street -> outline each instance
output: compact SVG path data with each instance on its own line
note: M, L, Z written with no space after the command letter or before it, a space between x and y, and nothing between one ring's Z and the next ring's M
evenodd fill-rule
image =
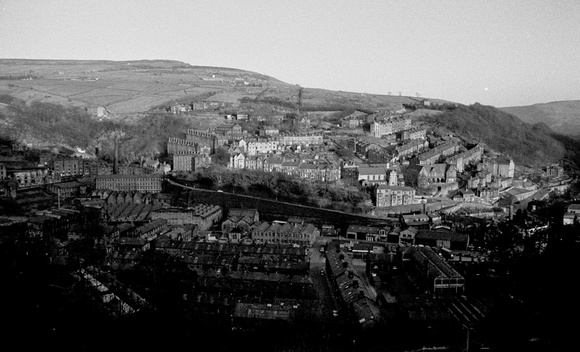
M322 271L325 270L325 265L326 259L323 253L320 252L320 247L325 244L325 239L317 239L317 240L312 247L310 253L310 276L312 279L314 287L318 294L321 304L322 320L329 321L337 318L333 316L332 311L338 309L336 304L332 297L332 295L326 273L322 275Z

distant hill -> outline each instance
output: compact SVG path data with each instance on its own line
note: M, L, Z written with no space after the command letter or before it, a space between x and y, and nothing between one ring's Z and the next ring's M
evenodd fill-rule
M304 110L339 110L358 107L371 109L380 108L399 108L404 104L414 103L417 99L403 96L367 94L307 88L285 83L272 77L250 71L228 68L201 66L193 66L179 61L159 60L118 61L0 59L0 94L6 94L27 101L36 101L72 105L92 109L103 105L112 116L119 116L143 113L153 108L174 102L187 102L198 100L229 103L235 107L243 102L276 105ZM434 98L432 102L446 102Z
M503 107L499 109L516 116L522 120L529 123L544 123L555 132L570 136L580 136L580 100L562 101L531 105L529 106Z

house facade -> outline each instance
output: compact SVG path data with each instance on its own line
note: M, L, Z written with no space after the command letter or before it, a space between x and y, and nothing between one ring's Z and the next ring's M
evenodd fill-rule
M415 189L411 188L412 187L400 186L380 185L375 189L376 205L378 207L388 207L392 206L413 204L415 200Z
M185 154L178 153L173 155L173 171L183 171L187 172L192 171L197 171L203 168L205 168L211 165L211 158L209 155L197 153Z

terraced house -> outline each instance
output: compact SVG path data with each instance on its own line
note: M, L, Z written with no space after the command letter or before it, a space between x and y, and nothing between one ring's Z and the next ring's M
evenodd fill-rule
M311 246L320 232L313 224L307 224L287 223L283 224L275 222L275 223L262 222L251 231L251 236L254 241L258 243L271 243L294 244L305 246Z
M323 144L323 136L318 133L298 133L294 134L287 134L279 136L279 145L283 146L300 145L319 145Z
M168 229L167 220L163 219L158 219L139 227L135 229L134 236L140 238L144 239L149 242L156 238Z
M413 154L424 150L428 148L428 142L424 140L420 139L416 139L395 148L395 154L399 159Z
M303 179L308 179L318 181L336 181L340 179L341 175L340 168L336 167L329 163L314 163L302 162L298 167L299 177Z
M258 155L260 156L249 156L245 158L245 168L247 169L264 171L264 165L267 158L264 156Z
M339 180L341 176L341 172L340 167L329 162L314 160L305 160L299 161L289 160L282 163L280 171L292 176L298 177L315 181L324 181L331 182Z
M436 163L441 157L449 156L456 153L459 149L459 146L456 144L451 142L447 142L434 148L424 153L419 155L418 159L419 159L419 165L432 164Z
M450 157L446 159L446 163L452 165L456 167L458 172L463 172L466 165L474 163L478 163L481 159L483 155L484 148L478 145L473 148L464 152Z
M425 139L426 137L426 129L418 127L416 127L406 130L405 130L399 133L400 137L398 137L402 140L408 140Z
M301 160L296 158L286 159L276 155L267 157L266 155L248 156L241 152L237 152L230 155L230 161L227 167L235 169L247 169L271 172L275 171L284 173L288 175L316 181L324 181L331 182L339 180L341 176L341 170L339 166L326 160L312 159Z

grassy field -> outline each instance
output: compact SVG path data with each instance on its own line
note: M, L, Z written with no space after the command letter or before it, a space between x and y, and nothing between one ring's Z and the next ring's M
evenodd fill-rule
M236 69L215 67L191 66L182 62L163 60L147 60L118 62L112 61L0 59L0 76L22 76L31 75L39 78L28 80L0 80L0 93L10 94L28 101L34 100L94 108L98 106L105 106L110 111L123 115L143 113L155 106L205 95L206 100L238 104L242 98L257 99L262 104L274 104L278 102L297 105L300 86L287 84L274 78L253 72ZM413 98L383 95L377 95L304 88L302 102L303 110L336 110L345 107L388 108L400 107L404 103L414 102Z

